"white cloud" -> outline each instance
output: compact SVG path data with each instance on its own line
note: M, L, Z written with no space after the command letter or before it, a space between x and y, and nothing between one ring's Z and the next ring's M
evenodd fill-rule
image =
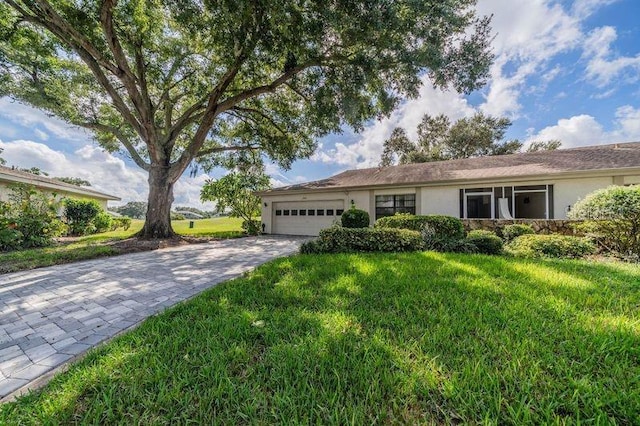
M628 104L617 109L615 114L616 118L613 124L613 130L609 131L605 131L603 125L596 120L593 116L585 114L575 116L565 119L558 120L557 124L543 129L537 133L530 136L527 141L557 139L561 141L564 148L621 142L635 141L640 140L640 108L636 109Z
M383 148L384 140L388 138L395 127L405 128L410 138L415 137L417 126L425 113L435 116L443 113L454 120L473 114L474 110L463 96L454 91L444 91L434 88L427 76L423 76L423 85L420 90L418 98L405 101L390 117L375 122L363 131L359 140L351 144L336 143L334 149L326 149L317 151L312 158L313 161L359 168L374 167L379 163Z
M601 88L611 83L615 79L621 77L627 78L631 81L637 81L640 70L640 54L633 56L618 56L611 50L611 45L617 38L617 34L616 29L610 26L605 26L594 29L585 40L583 57L588 58L588 63L586 69L586 78L592 81Z
M307 177L299 175L291 177L292 176L286 176L276 164L272 163L267 163L265 166L265 172L270 178L270 183L272 187L278 187L287 186L293 184L300 183L308 181Z
M490 71L490 76L483 103L476 109L461 95L453 91L435 90L427 78L423 78L423 86L417 99L407 101L389 118L374 123L366 128L357 142L348 145L337 143L334 149L321 149L311 158L315 161L342 165L349 167L370 167L378 164L385 140L398 125L406 129L410 137L414 137L417 125L425 113L436 115L442 113L454 120L471 115L478 110L488 114L516 118L521 108L519 100L527 85L531 76L541 76L542 85L548 84L563 71L556 65L550 66L552 57L578 47L583 36L580 27L580 21L560 5L549 0L480 0L477 7L479 15L493 15L492 26L496 36L492 45L496 59ZM580 11L591 10L598 5L580 5Z
M481 0L478 4L479 12L486 15L493 15L492 25L496 35L493 46L497 58L491 69L491 77L484 103L480 108L483 112L494 115L516 117L521 108L519 100L521 93L526 87L527 79L533 75L543 75L543 85L550 82L561 72L557 67L547 69L551 58L558 54L575 48L582 36L578 20L569 14L559 5L546 0Z
M630 139L640 140L640 108L633 108L630 104L617 109L615 114L618 127L617 132L624 137Z
M621 0L575 0L573 4L572 9L574 15L583 19L591 15L598 9L602 7L610 5Z
M34 131L35 135L40 139L44 141L46 141L49 139L49 135L45 132L37 128Z
M66 177L78 177L89 181L94 189L123 198L121 204L131 201L146 201L148 194L147 172L128 165L122 160L94 146L86 145L69 154L54 150L41 143L25 140L16 140L8 142L0 142L0 148L4 149L3 156L8 164L24 168L37 167L53 176ZM209 209L213 208L213 203L201 203L199 199L201 188L208 176L202 174L195 177L183 176L176 184L174 188L175 205L183 205Z
M59 119L49 115L44 112L23 104L13 101L6 97L0 99L0 115L12 122L23 126L32 128L36 126L42 127L55 136L70 142L74 142L74 145L79 146L78 142L85 144L92 139L91 133L83 129L71 125Z

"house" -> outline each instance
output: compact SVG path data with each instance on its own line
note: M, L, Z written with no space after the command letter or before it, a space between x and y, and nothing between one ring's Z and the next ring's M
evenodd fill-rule
M17 184L22 184L31 185L45 193L56 194L60 197L65 197L81 199L90 199L95 200L106 210L108 201L120 201L119 197L107 194L91 189L70 184L46 177L18 170L10 167L0 166L0 200L6 201L11 191L11 186Z
M401 212L423 215L428 214L442 214L467 219L565 219L573 204L592 191L612 185L640 184L640 142L634 142L527 153L353 170L349 170L326 179L268 190L257 193L262 197L262 218L264 231L271 234L316 235L321 229L331 226L346 209L353 205L368 212L372 223L378 218Z

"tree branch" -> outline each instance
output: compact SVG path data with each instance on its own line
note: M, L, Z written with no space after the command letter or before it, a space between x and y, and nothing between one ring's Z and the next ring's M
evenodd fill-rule
M144 160L139 154L133 145L128 139L118 128L94 122L79 122L73 124L89 129L112 134L124 145L135 163L144 170L149 171L150 169L150 164L144 161Z
M257 150L261 147L257 145L255 146L245 146L223 147L218 147L202 150L196 154L195 158L197 158L214 153L224 152L229 151L244 151Z
M118 68L115 75L124 85L130 97L141 122L143 131L143 138L148 144L150 153L157 161L161 161L165 154L158 149L156 132L153 123L151 107L151 101L148 96L146 84L146 80L142 74L144 73L144 65L141 50L136 52L136 61L139 67L141 61L142 65L138 70L141 75L141 78L136 77L129 64L125 53L119 40L113 25L113 10L117 3L117 0L104 0L100 12L100 22L108 45L116 63ZM143 91L141 92L138 88L138 83ZM147 94L145 97L143 93Z
M236 105L245 100L251 98L267 93L272 93L291 78L301 72L309 68L322 65L322 61L316 60L292 68L284 73L276 79L270 83L265 85L246 90L223 101L219 106L219 113L224 112L232 108Z
M258 115L267 121L282 134L287 137L288 133L284 130L270 117L261 111L253 108L235 106L232 110L234 111L245 112ZM258 122L253 119L256 124Z
M108 61L104 57L89 41L80 34L59 15L53 9L46 0L34 0L38 5L27 6L33 15L29 14L13 0L6 0L9 5L23 14L24 19L46 28L60 40L76 52L89 68L98 82L111 98L114 106L123 116L128 123L141 135L143 129L140 123L130 110L116 89L111 83L102 69L103 67L115 75L117 68Z

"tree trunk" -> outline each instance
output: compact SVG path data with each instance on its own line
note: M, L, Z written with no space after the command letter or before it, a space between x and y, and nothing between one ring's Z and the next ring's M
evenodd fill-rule
M137 235L140 239L153 239L170 238L176 235L173 230L171 225L170 214L171 207L174 200L173 193L173 187L174 183L169 177L169 168L155 165L152 165L149 171L149 189L148 206L145 223L142 229Z

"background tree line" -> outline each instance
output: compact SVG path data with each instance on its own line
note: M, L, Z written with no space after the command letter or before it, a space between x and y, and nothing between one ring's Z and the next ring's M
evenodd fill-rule
M494 155L512 154L522 151L523 143L516 139L503 141L506 130L512 124L508 118L499 118L477 113L471 117L462 118L452 123L446 115L442 114L434 117L428 114L424 115L417 127L417 139L413 141L409 138L405 129L396 126L391 135L384 143L384 149L381 157L380 166L386 166L400 164L418 163ZM527 148L527 152L558 149L562 143L558 140L532 142Z

